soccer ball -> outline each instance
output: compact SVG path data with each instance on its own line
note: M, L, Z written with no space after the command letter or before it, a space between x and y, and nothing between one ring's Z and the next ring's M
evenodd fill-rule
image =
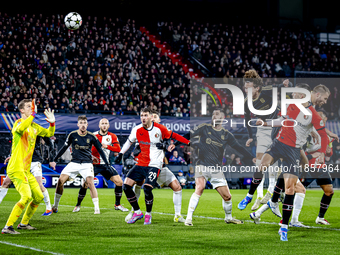
M67 28L71 30L75 30L79 29L82 23L82 17L76 12L70 12L70 13L66 15L64 21Z

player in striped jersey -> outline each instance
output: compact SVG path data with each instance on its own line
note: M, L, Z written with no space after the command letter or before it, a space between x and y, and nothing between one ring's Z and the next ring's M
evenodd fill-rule
M162 125L152 121L152 110L149 108L143 108L140 115L141 120L141 124L133 128L128 139L121 149L121 151L117 157L116 162L120 162L124 154L130 147L133 143L138 141L141 151L138 157L138 162L129 172L124 182L123 189L129 202L134 209L134 213L131 219L126 223L131 224L144 217L142 211L140 210L136 196L132 188L134 184L139 183L145 180L144 189L146 208L146 212L144 224L147 225L151 224L152 215L151 214L153 202L153 197L152 190L155 186L163 164L164 155L164 151L157 146L160 145L163 147L162 141L170 138L172 132ZM189 141L182 137L186 144L190 143Z

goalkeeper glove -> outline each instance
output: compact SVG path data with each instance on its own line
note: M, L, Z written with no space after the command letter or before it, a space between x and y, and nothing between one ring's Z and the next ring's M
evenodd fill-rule
M47 108L44 112L45 116L46 116L45 120L51 124L55 123L55 121L54 110L51 111L50 107L48 110Z
M35 99L33 99L32 102L31 106L32 114L34 116L34 118L37 113L37 105L35 103Z

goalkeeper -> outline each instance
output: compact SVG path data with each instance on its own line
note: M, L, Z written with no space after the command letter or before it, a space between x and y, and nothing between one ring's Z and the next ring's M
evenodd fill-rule
M35 100L25 99L19 103L18 108L21 114L21 118L14 123L12 130L12 134L13 138L12 143L12 154L7 169L7 174L15 186L21 197L19 201L15 204L6 224L2 230L2 234L21 234L14 230L13 226L28 203L27 208L21 222L17 227L19 229L36 229L29 224L30 221L38 206L43 199L44 198L38 183L30 171L32 157L35 146L37 136L50 137L54 135L55 129L55 121L54 112L49 109L44 112L46 116L45 120L50 123L50 127L46 129L35 123L33 121L37 112L37 108L35 104Z

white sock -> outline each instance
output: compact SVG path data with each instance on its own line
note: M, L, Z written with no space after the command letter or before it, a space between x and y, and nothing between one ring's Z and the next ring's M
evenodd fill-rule
M55 193L54 203L53 207L58 208L60 200L62 195L60 194Z
M188 209L187 218L185 219L189 219L192 220L192 217L195 210L198 204L200 197L200 196L195 193L193 193L190 199Z
M272 194L273 194L277 179L276 176L276 172L278 169L278 161L276 162L270 167L268 172L269 178L269 185L267 190Z
M288 225L284 224L283 225L282 223L281 228L285 228L288 229Z
M261 182L257 188L257 197L258 199L262 199L263 197L263 186L265 178L265 175L263 175L263 178ZM256 162L256 167L258 168L261 162L262 161L257 159Z
M151 212L146 212L145 215L150 215L151 217Z
M269 206L266 204L265 204L259 208L255 213L256 218L257 217L260 217L265 211L269 209Z
M92 198L92 199L94 206L95 210L98 209L99 211L99 198Z
M303 204L305 196L305 194L303 193L296 193L295 196L293 206L293 208L291 222L295 222L294 223L298 222L299 215L301 211Z
M174 191L173 194L173 200L175 212L176 217L177 215L181 215L181 211L182 195L182 190L178 191Z
M246 197L247 196L252 199L253 197L253 195L248 193L247 193Z
M47 188L43 193L45 205L46 205L46 210L49 210L47 211L51 210L51 206L49 194Z
M230 201L224 201L222 198L222 205L225 212L225 220L231 220L232 218L232 203L231 199Z
M141 190L142 186L136 185L134 187L134 191L138 202L141 192Z
M141 214L142 212L140 209L134 212L137 214Z
M8 188L4 188L0 187L0 204L6 195L8 191Z

